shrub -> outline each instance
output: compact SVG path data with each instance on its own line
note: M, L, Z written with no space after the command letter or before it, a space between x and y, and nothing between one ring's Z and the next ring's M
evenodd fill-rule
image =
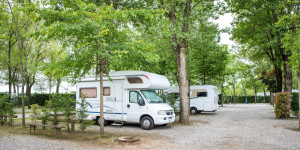
M12 126L14 114L15 114L14 109L13 111L14 107L12 106L14 106L12 102L8 102L9 95L2 95L4 96L0 96L0 125L4 125L6 120L3 119L8 119L8 124Z
M53 125L57 126L59 122L58 118L59 114L59 113L62 109L62 105L59 97L57 94L53 94L55 95L52 95L51 99L47 102L48 106L49 109L50 107L50 111L52 114L50 115L54 117L51 119L52 125Z
M62 101L62 110L64 114L64 117L65 125L68 131L70 132L70 125L72 120L71 116L74 115L75 111L74 105L75 101L71 96L65 95L61 95L59 96L61 103Z
M291 106L290 108L291 97L291 94L287 92L282 92L280 93L276 93L275 96L275 114L277 118L288 118L290 115Z
M41 107L37 104L32 104L34 105L30 105L32 110L31 120L35 123L36 123L36 120L39 119L40 115L40 112L37 110Z
M9 107L11 107L7 110L8 122L7 121L8 125L12 126L13 124L13 119L15 115L14 106L13 108L14 104L12 103L13 102L9 103Z
M77 114L78 119L80 124L80 127L79 127L82 131L83 132L86 128L88 125L89 124L85 122L85 118L86 119L88 115L87 114L87 107L85 103L85 98L83 98L82 97L81 102L77 102L79 106L79 107L76 112Z
M47 108L47 106L42 106L41 108L41 112L42 112L40 116L41 121L42 119L42 124L45 125L47 125L48 120L49 122L50 113L50 109ZM45 130L45 127L42 128Z

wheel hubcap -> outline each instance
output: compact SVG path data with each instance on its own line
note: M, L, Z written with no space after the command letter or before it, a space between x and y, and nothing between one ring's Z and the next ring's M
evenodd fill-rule
M197 113L196 112L193 108L192 113L193 114Z
M143 125L144 127L148 128L150 125L150 121L148 120L144 120Z

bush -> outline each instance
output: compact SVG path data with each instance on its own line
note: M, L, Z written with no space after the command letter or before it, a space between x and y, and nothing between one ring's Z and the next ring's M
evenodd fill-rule
M275 114L277 118L288 118L290 115L291 106L290 108L291 99L291 94L287 92L279 92L281 93L276 93L275 96Z
M0 125L4 125L5 124L5 120L3 119L7 118L8 120L8 122L7 123L12 126L14 114L15 114L13 109L14 109L13 105L14 106L12 102L8 102L9 95L3 95L1 96L0 97Z
M82 131L83 132L89 124L84 120L88 117L87 110L88 112L87 107L85 103L85 98L82 98L81 102L79 102L81 103L77 102L79 106L79 107L76 112L77 114L80 125L80 127L79 127Z
M41 112L40 119L42 120L42 124L45 125L47 125L47 123L49 120L50 114L50 110L47 106L47 103L46 106L42 106L41 108ZM45 130L45 127L42 128Z
M68 131L70 132L70 125L72 120L71 116L74 115L75 111L74 104L75 104L75 100L70 96L66 95L60 95L59 97L60 101L62 104L62 110L64 114L64 117L65 125Z
M32 104L34 105L31 105L32 112L31 116L31 120L36 124L36 120L39 119L40 115L40 113L38 109L41 107L37 104Z
M51 119L52 125L57 126L59 122L58 118L59 114L59 113L62 109L62 104L58 95L57 94L53 94L55 95L52 95L51 100L50 100L46 103L48 104L48 108L50 108L50 110L53 114L50 115L54 117Z

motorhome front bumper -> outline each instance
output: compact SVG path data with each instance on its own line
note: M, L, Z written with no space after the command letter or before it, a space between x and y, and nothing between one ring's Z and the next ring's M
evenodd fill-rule
M156 125L161 125L171 123L175 121L175 115L158 115L153 118Z

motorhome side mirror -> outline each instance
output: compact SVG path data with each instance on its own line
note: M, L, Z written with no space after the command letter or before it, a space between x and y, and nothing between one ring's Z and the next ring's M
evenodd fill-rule
M139 99L138 102L138 103L140 106L144 106L145 105L145 101L143 99Z

